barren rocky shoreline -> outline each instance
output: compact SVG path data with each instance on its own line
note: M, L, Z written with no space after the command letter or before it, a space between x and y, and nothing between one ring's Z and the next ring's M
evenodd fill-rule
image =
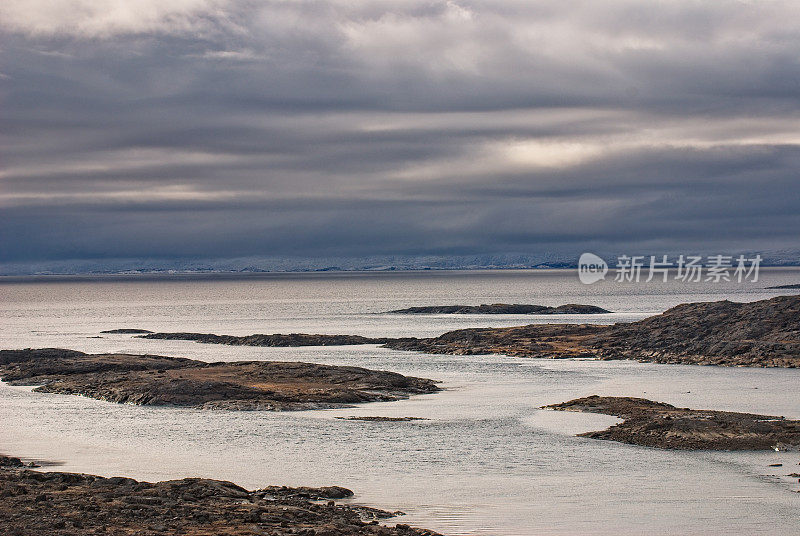
M782 417L712 410L695 410L687 408L678 408L671 405L639 398L598 396L594 395L544 407L548 409L608 414L625 420L621 423L604 430L585 433L580 436L658 448L688 450L777 450L800 447L800 421L786 419Z
M196 478L150 483L122 477L106 478L92 475L57 472L41 472L16 468L0 468L0 534L7 536L87 536L91 535L144 536L175 534L190 536L363 536L437 536L435 532L399 524L394 527L379 525L378 520L391 518L401 513L345 504L337 504L335 500L353 496L350 490L335 486L319 488L293 488L273 486L253 491L246 490L230 482Z
M727 301L684 304L638 322L620 323L608 326L584 324L541 324L504 328L478 328L455 330L434 338L412 338L389 341L386 346L391 348L445 354L503 354L522 357L561 358L588 357L606 360L625 359L663 363L738 366L779 367L795 368L800 366L800 296L783 296L744 304Z
M520 304L508 304L498 303L496 304L468 305L455 305L421 306L388 311L393 314L549 314L603 314L612 312L594 305L568 304L553 307L549 306Z
M555 358L592 358L604 360L627 359L657 363L795 368L800 366L800 296L781 296L772 299L743 303L724 301L682 304L642 321L609 325L585 324L535 324L503 328L470 328L451 331L436 337L373 338L354 335L327 335L287 334L237 336L191 333L148 333L138 336L149 339L192 340L197 342L234 345L279 346L381 344L388 348L429 353L462 355L499 354L522 357ZM130 332L145 330L125 329L115 331Z
M373 338L354 335L289 334L257 334L245 336L238 336L180 332L178 333L147 333L136 336L146 339L175 340L188 340L203 343L242 346L278 347L326 346L373 344L384 344L392 339L386 338ZM126 330L140 332L145 330Z
M266 362L262 361L223 363L209 363L182 358L147 355L109 354L89 354L65 349L0 350L0 379L15 385L37 385L35 392L81 395L114 402L144 405L163 405L212 409L257 410L284 410L340 407L361 402L398 400L414 394L431 393L439 390L434 381L385 371L378 371L357 367L333 366L294 362Z

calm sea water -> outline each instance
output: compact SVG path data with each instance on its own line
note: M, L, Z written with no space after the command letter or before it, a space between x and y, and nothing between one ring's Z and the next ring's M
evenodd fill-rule
M760 282L747 284L580 284L572 271L511 271L215 276L191 276L0 279L0 348L57 346L91 352L158 353L212 361L261 359L359 365L441 380L444 392L391 403L374 403L353 408L285 413L205 411L118 405L77 397L31 393L29 389L0 384L0 452L59 462L63 470L130 476L151 480L197 476L228 479L250 488L268 485L343 485L356 490L356 502L408 513L390 522L412 523L452 535L613 534L800 534L800 498L797 481L785 475L800 471L800 453L671 452L574 437L576 433L603 428L618 421L611 417L539 410L542 405L591 394L642 396L683 406L757 412L800 418L800 370L721 368L571 360L518 359L501 356L436 356L383 349L372 345L334 348L248 348L136 339L126 335L98 335L101 330L122 327L240 334L289 332L427 336L462 327L515 325L534 322L611 322L637 320L682 302L727 299L746 302L792 292L765 290L768 285L800 282L800 269L762 270ZM588 303L614 310L614 314L594 316L409 316L380 314L387 310L415 305L496 303ZM334 417L350 415L415 416L431 420L396 423L341 421Z

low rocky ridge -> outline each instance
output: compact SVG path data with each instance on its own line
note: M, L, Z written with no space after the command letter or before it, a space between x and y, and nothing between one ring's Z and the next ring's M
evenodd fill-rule
M418 417L397 417L375 416L339 416L334 418L341 420L372 422L401 422L424 421L430 419Z
M34 461L30 461L26 463L19 459L19 458L0 455L0 468L18 468L27 467L31 468L42 467Z
M592 357L602 359L629 359L662 363L740 366L783 367L794 368L800 366L800 296L783 296L744 304L727 301L685 304L674 307L663 313L637 322L615 324L611 326L567 324L531 325L507 328L480 328L451 331L435 338L413 338L392 340L385 344L389 348L447 354L474 354L495 353L524 357L566 358L573 357Z
M195 478L149 483L121 477L106 478L83 474L12 469L0 469L0 534L7 536L54 536L123 535L152 536L168 534L191 536L248 536L252 535L349 536L436 536L434 532L401 524L391 527L379 525L377 521L399 514L365 507L335 504L335 499L353 496L346 488L290 488L274 486L254 491L248 491L230 482Z
M800 296L782 296L744 304L726 301L684 304L672 308L661 314L636 322L615 324L610 326L590 324L536 324L504 328L473 328L451 331L434 338L372 338L353 335L310 335L306 334L234 336L192 333L153 333L140 336L149 339L176 339L221 344L263 346L292 346L366 344L382 344L389 348L430 353L468 355L496 353L520 357L626 359L663 363L794 368L800 366Z
M584 433L579 436L597 439L611 440L631 444L668 449L693 450L769 450L800 446L800 421L771 416L711 410L694 410L639 398L623 397L602 397L596 395L544 407L549 409L607 414L621 418L623 422L602 431Z
M204 366L205 363L189 359L150 355L106 354L87 354L73 350L53 348L0 351L0 379L15 385L37 385L61 379L68 376L108 373L127 373L139 371L149 371Z
M593 305L568 304L555 307L538 305L514 304L499 304L484 304L475 306L465 305L431 306L422 306L388 311L388 313L399 314L602 314L612 312Z
M665 363L676 363L751 366L800 367L800 296L782 296L775 298L746 303L725 301L683 304L672 308L662 314L638 322L616 324L590 344L602 359L635 359Z
M766 287L766 289L800 289L800 283L796 284L791 284L781 285Z
M284 347L317 346L352 345L371 344L383 344L391 339L385 338L372 338L354 335L290 334L257 334L245 336L238 336L195 333L146 333L138 338L169 340L188 340L202 343L234 345L239 346Z
M118 329L113 329L109 330L101 331L101 333L106 334L145 334L152 333L152 331L144 329L132 328L120 328Z
M595 353L586 346L586 342L594 336L606 330L607 326L584 324L539 324L504 328L470 328L451 331L434 338L419 338L397 339L385 344L389 348L438 354L472 355L489 354L502 354L520 357L562 358L581 357L595 357Z
M0 379L16 385L41 385L34 390L38 392L81 395L114 402L144 405L163 405L212 409L257 410L284 410L338 407L361 402L398 400L414 394L435 392L439 389L432 380L404 376L396 373L346 366L333 366L295 362L253 362L209 363L187 359L158 356L118 354L87 354L70 350L52 349L0 350Z

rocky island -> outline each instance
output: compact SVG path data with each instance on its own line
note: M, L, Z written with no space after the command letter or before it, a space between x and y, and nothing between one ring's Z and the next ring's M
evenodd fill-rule
M580 357L595 357L594 353L585 345L587 340L601 332L606 330L608 326L585 324L538 324L504 328L468 328L451 331L439 336L430 338L411 338L391 340L384 345L388 348L437 354L469 355L492 354L501 354L520 357L563 358Z
M619 417L625 421L602 431L584 433L579 436L666 449L699 450L777 450L800 446L800 421L786 419L782 417L722 411L677 408L671 405L639 398L598 396L594 395L544 407L548 409L598 413Z
M288 410L339 407L361 402L398 400L414 394L431 393L439 390L434 381L394 373L347 366L333 366L308 363L259 361L210 363L182 358L147 355L113 354L87 354L71 350L55 349L0 350L0 379L15 385L37 385L36 392L80 395L113 402L149 405L241 410Z
M340 416L334 418L341 420L371 422L401 422L424 421L430 419L418 417L397 417L375 416L348 416L346 417Z
M152 331L144 329L132 328L121 328L117 329L113 329L109 330L101 331L102 334L145 334L152 333Z
M800 364L800 296L781 296L771 299L745 303L724 301L683 304L641 321L609 325L589 324L537 324L500 328L470 328L451 331L436 337L424 338L379 338L348 335L285 334L237 336L194 333L148 333L136 336L148 339L189 340L203 343L258 346L288 346L381 344L388 348L429 353L462 355L499 354L522 357L555 358L592 358L605 360L626 359L659 363L797 368Z
M576 304L567 304L554 307L538 305L514 304L507 304L499 303L497 304L467 305L422 306L388 311L393 314L553 314L602 314L612 312L596 306Z
M92 475L58 472L42 472L13 468L1 468L0 476L0 533L6 536L85 536L101 534L151 536L170 534L198 536L314 535L343 536L436 536L435 532L399 524L394 527L379 525L377 520L390 518L400 514L361 506L337 504L334 500L353 496L352 491L337 486L318 488L293 488L273 486L255 491L248 491L230 482L196 478L150 483L122 477L106 478Z
M332 335L310 334L257 334L244 336L222 335L184 332L170 333L157 333L147 332L137 337L147 339L174 340L188 340L201 343L233 345L238 346L283 347L358 345L365 344L384 344L392 339L386 338L372 338L355 335ZM116 330L117 333L128 331L129 333L145 331L130 329L126 330Z
M782 296L770 299L746 303L725 301L683 304L641 321L607 326L587 324L537 324L505 328L479 328L455 330L437 337L396 339L384 343L391 348L446 354L502 354L523 357L562 358L589 357L606 360L625 359L663 363L738 366L782 367L794 368L800 366L800 296Z
M672 308L661 314L637 322L616 324L589 343L601 359L632 359L664 363L797 368L800 364L800 296L781 296L770 299L744 303L725 301L683 304Z

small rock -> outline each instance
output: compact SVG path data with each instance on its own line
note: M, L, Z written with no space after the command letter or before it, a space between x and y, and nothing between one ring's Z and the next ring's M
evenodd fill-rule
M0 467L23 467L23 462L19 458L13 457L4 456L0 456Z

